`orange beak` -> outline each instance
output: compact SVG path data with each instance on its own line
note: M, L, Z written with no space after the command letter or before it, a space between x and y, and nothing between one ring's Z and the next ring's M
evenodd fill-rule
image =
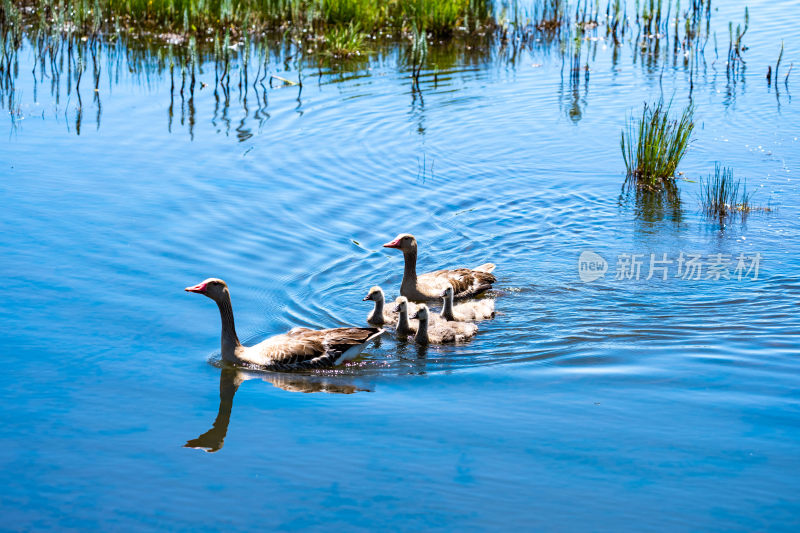
M383 247L390 248L400 248L400 238L396 238L396 239L390 242L383 245Z
M201 283L199 284L194 286L188 287L185 288L185 291L190 292L204 294L206 291L206 283Z

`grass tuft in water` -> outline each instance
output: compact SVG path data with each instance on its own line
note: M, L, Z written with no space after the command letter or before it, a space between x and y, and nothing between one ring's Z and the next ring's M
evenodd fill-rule
M346 58L355 55L359 55L364 51L367 34L362 32L359 25L352 23L346 26L336 26L328 29L325 34L325 53L330 56L338 58Z
M752 193L747 193L746 181L735 179L731 168L723 167L717 161L714 175L700 181L700 198L703 210L707 216L722 219L726 219L733 215L738 214L744 217L751 212L756 211L768 212L772 209L768 207L759 207L752 204Z
M630 117L627 128L623 130L621 136L621 149L627 171L627 180L648 188L659 188L674 177L678 165L688 149L694 127L692 105L687 106L677 120L670 117L671 104L665 104L662 99L654 104L645 104L641 118Z

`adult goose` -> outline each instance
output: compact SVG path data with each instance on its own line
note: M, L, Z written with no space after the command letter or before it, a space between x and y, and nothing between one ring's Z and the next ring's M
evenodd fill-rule
M419 301L431 300L440 298L444 289L449 285L453 285L455 298L462 298L474 296L491 288L496 279L492 272L496 266L490 262L472 269L467 268L445 269L419 275L416 272L417 250L417 242L414 236L410 234L400 234L392 241L383 245L384 247L399 249L403 252L405 265L401 284L400 293L410 300Z
M463 322L441 321L429 322L430 315L427 306L423 304L419 307L417 313L411 317L418 319L418 328L414 339L417 344L432 344L455 343L467 341L476 335L478 328L476 324Z
M440 316L447 321L456 321L461 322L482 320L494 317L495 313L495 303L493 299L489 298L468 301L454 305L454 290L452 286L448 286L442 294L443 300L443 308Z
M398 313L393 305L385 306L385 296L382 290L379 286L372 286L366 297L363 298L363 301L374 301L374 306L367 317L367 323L374 325L379 326L396 324L398 317ZM407 309L411 314L417 310L415 304L409 304Z
M210 278L194 286L186 287L186 291L205 295L216 302L220 312L222 325L221 344L221 353L224 360L241 365L252 365L271 370L299 370L334 366L358 356L366 343L382 334L384 330L377 328L357 328L353 327L316 330L301 327L295 328L284 334L271 337L256 345L247 347L241 344L236 333L230 295L227 284L222 279Z

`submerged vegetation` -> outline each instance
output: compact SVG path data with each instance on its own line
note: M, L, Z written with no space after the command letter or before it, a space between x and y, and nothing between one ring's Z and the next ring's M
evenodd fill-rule
M694 127L693 116L693 105L689 105L683 110L679 118L675 119L670 116L670 105L660 100L653 104L645 104L641 117L637 119L633 117L629 119L627 130L623 129L621 136L621 149L629 181L646 188L657 189L669 184L674 176L678 165L685 154L690 142Z

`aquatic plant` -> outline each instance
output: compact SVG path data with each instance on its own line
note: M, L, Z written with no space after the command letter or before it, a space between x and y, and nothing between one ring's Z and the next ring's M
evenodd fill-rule
M412 29L412 43L408 55L408 61L411 67L412 85L412 89L419 90L419 77L423 66L427 58L427 33L423 30L420 32L415 24Z
M324 39L325 53L330 56L340 58L360 54L365 48L365 42L367 35L361 31L359 25L350 23L349 25L340 27L334 27L326 31Z
M418 28L438 37L448 36L463 22L465 14L473 14L474 19L479 19L485 17L485 12L480 9L475 9L479 3L471 2L467 0L410 0L402 3L402 13L405 19L409 20Z
M777 87L779 69L781 61L783 56L784 50L784 44L782 40L780 52L775 66L774 73L776 84ZM767 77L768 86L771 84L772 70L771 66L768 66ZM788 72L787 74L787 84L788 82Z
M539 30L554 31L558 29L567 22L566 8L567 8L566 2L562 0L545 0L534 5L535 13L534 19Z
M694 127L693 116L693 107L690 103L676 120L670 117L671 104L666 104L662 99L653 104L645 104L640 118L630 117L627 128L622 130L621 139L621 149L627 172L627 179L649 188L657 188L666 181L674 177L678 164L685 154L690 142Z
M623 9L622 0L613 0L613 3L609 0L606 11L606 16L607 26L606 35L613 37L615 43L619 43L620 39L624 36L626 13Z
M743 39L749 27L749 10L745 6L744 27L737 25L735 35L733 29L733 22L729 23L729 45L727 67L728 74L737 73L741 65L745 63L742 54L748 48L742 44Z
M345 26L354 24L365 27L372 27L378 25L382 18L383 12L382 4L377 0L323 0L319 2L319 8L323 18L326 23L340 26Z
M723 166L717 161L714 175L700 181L700 198L703 211L707 216L723 219L735 214L745 216L754 210L769 211L769 208L752 206L752 193L747 193L746 182L734 178L733 169Z

